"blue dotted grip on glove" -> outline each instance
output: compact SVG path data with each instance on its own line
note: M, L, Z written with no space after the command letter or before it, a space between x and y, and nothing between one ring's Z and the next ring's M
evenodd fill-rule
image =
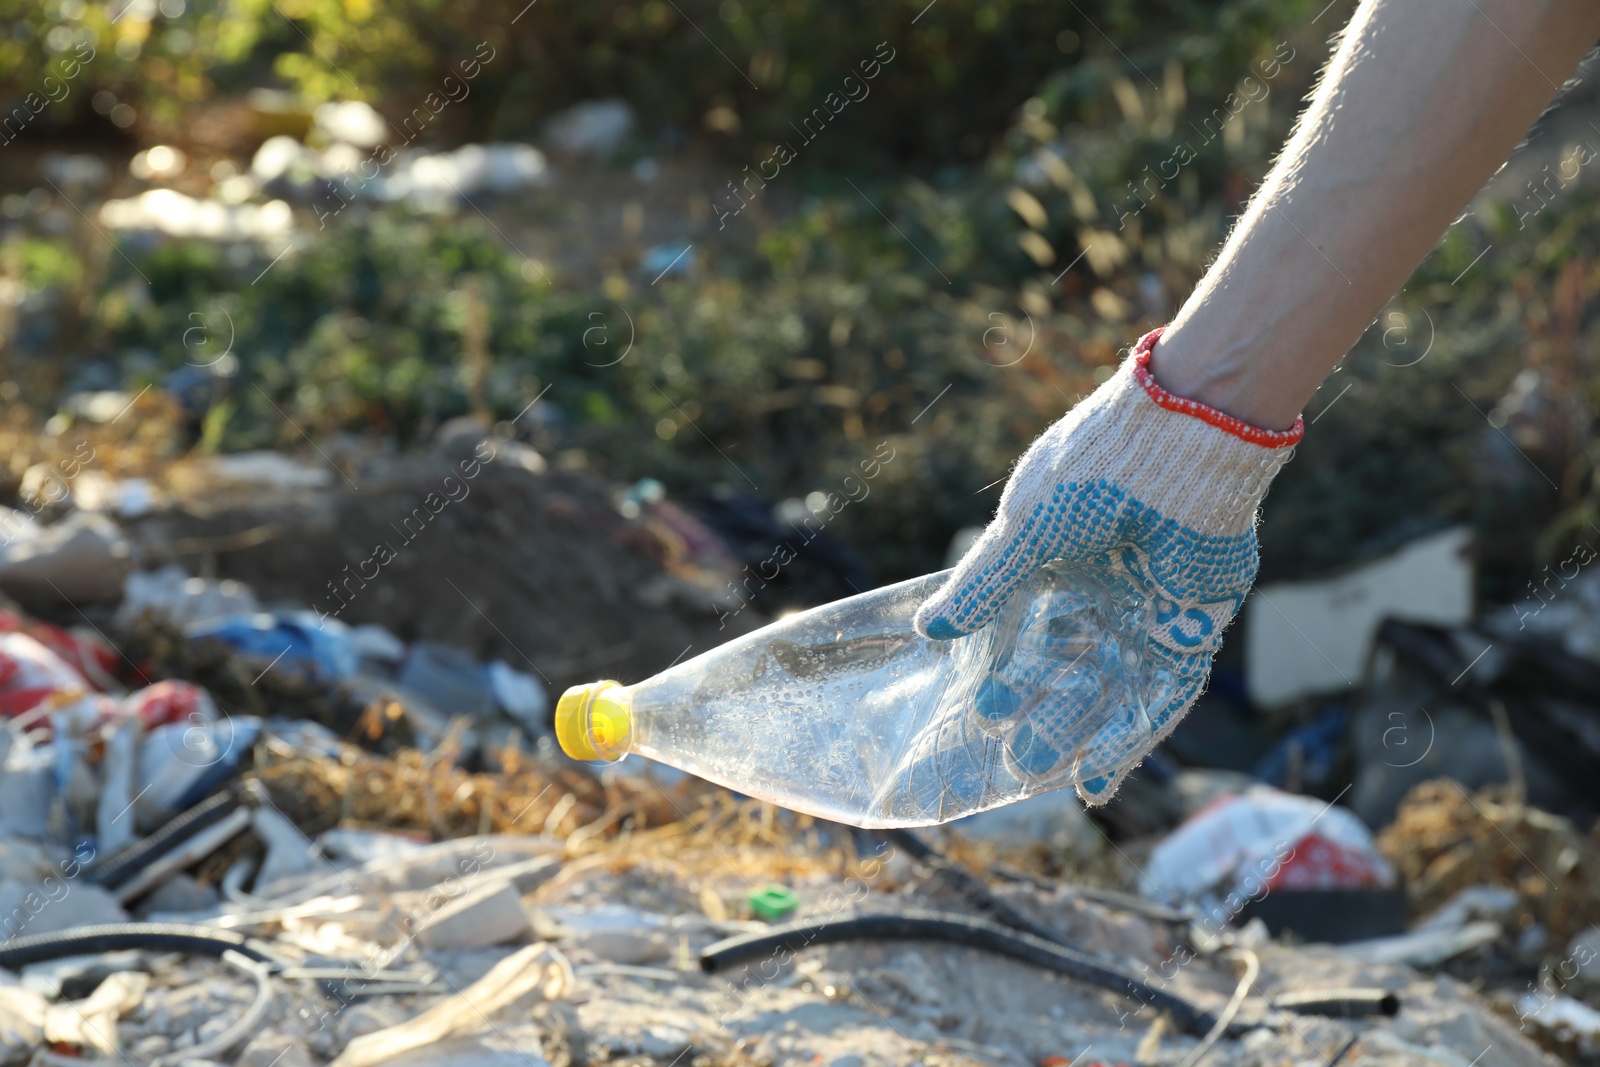
M1003 738L1007 760L1018 774L1049 788L1072 783L1091 797L1110 791L1201 693L1222 631L1241 605L1258 565L1254 531L1231 537L1208 537L1175 523L1102 480L1092 485L1058 485L1049 504L1036 505L1021 528L1007 538L1012 549L940 596L949 612L925 621L927 636L949 641L986 623L1026 579L1050 561L1066 561L1067 587L1034 601L1009 659L978 687L973 711L985 733Z

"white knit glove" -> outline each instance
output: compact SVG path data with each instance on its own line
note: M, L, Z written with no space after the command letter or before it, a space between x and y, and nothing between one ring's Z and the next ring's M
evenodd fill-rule
M1063 559L1094 575L1110 592L1134 631L1133 640L1117 643L1118 662L1147 685L1143 700L1117 701L1095 713L1098 669L1052 667L1050 677L993 678L980 689L974 710L987 732L1003 737L1008 763L1043 789L1074 784L1086 804L1108 802L1127 773L1172 731L1203 690L1220 637L1250 589L1259 561L1254 525L1260 500L1304 431L1299 419L1289 431L1263 431L1201 403L1172 395L1156 384L1148 366L1160 329L1144 336L1116 374L1042 435L1019 461L1004 490L995 519L955 569L949 581L917 613L915 626L926 637L948 641L991 622L1016 588L1044 563ZM1051 696L1029 708L1013 694L1049 688Z

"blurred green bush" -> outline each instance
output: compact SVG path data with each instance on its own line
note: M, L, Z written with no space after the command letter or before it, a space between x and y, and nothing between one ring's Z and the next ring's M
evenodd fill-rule
M475 215L420 216L399 207L352 210L265 274L261 249L186 241L123 244L126 261L86 226L66 235L23 225L0 241L0 268L26 290L30 316L11 337L8 375L22 380L23 355L47 352L30 398L89 384L79 364L109 360L131 376L101 384L199 381L193 431L199 448L293 447L343 431L411 444L468 411L509 420L541 393L559 417L550 444L620 480L654 475L679 493L721 482L773 498L832 490L885 440L896 453L871 485L873 506L845 509L835 531L864 552L885 580L936 568L955 529L987 520L1010 464L1039 431L1106 376L1129 341L1176 310L1282 140L1326 50L1308 4L1115 2L1090 8L1028 0L899 0L858 8L815 0L538 1L140 0L112 25L109 3L0 0L0 92L20 99L87 46L68 95L36 115L40 133L88 120L94 93L108 92L158 134L213 98L276 82L303 99L362 98L400 115L482 40L516 61L487 63L466 106L447 109L441 138L529 137L549 111L582 98L621 95L638 107L647 136L668 127L704 140L734 162L757 160L883 40L897 50L865 107L807 151L793 176L801 206L759 224L753 245L701 246L696 271L651 285L612 274L602 286L547 281ZM1262 541L1266 576L1301 576L1344 563L1449 520L1476 523L1491 590L1501 595L1600 517L1593 425L1596 338L1584 310L1600 290L1600 240L1585 191L1523 230L1493 211L1457 226L1312 405L1315 429L1269 497ZM210 377L226 329L236 373Z

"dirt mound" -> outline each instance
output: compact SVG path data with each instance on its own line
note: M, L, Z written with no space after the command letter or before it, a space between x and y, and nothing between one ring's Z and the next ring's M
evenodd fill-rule
M179 560L192 570L242 581L288 604L306 606L350 624L380 623L404 640L438 640L540 675L557 695L569 685L604 677L635 681L764 623L753 610L719 619L717 591L721 576L702 572L651 524L624 520L611 501L609 485L585 472L542 471L542 461L523 445L487 439L405 461L383 458L349 466L326 488L263 488L175 478L180 506L132 523L129 531L151 561Z

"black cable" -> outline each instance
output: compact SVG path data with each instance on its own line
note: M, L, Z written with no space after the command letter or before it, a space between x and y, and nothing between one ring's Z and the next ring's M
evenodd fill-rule
M832 919L791 923L764 932L727 938L702 950L700 967L709 974L775 952L854 940L923 940L944 941L993 951L1126 996L1171 1014L1183 1030L1204 1035L1215 1023L1212 1014L1176 995L1154 989L1139 979L1101 963L1080 952L1054 942L979 919L932 911L909 911L890 914L868 914Z
M15 971L30 964L75 956L140 949L158 952L172 952L219 958L229 949L255 961L277 964L285 962L265 942L236 933L215 928L182 924L129 922L85 926L59 932L20 936L0 942L0 968Z
M1270 1003L1276 1008L1297 1013L1345 1018L1352 1018L1376 1015L1391 1016L1398 1014L1401 1005L1398 997L1393 993L1382 989L1364 988L1334 988L1284 994L1270 998Z
M176 849L195 835L226 818L240 805L231 793L224 791L215 794L166 823L154 833L122 849L85 872L87 879L92 883L108 889L115 889L127 883L152 863Z

